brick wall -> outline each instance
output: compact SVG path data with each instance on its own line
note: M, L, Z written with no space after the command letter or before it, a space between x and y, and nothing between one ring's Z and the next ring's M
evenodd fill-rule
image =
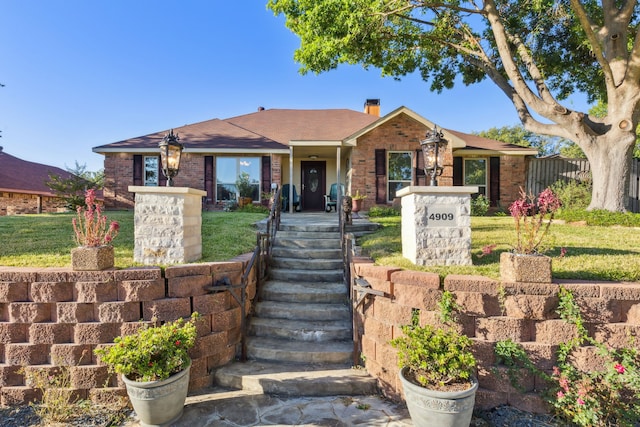
M64 200L60 198L35 195L36 194L29 194L6 192L0 192L0 216L9 215L47 213L55 213L65 211Z
M545 413L549 409L536 391L546 389L546 384L524 372L523 393L511 386L504 367L495 367L494 345L498 341L510 338L514 341L521 343L537 367L551 373L558 344L573 338L576 332L573 326L558 318L557 309L559 284L502 283L505 296L501 306L499 282L482 276L449 275L441 286L438 274L403 270L373 265L369 259L354 260L353 274L366 278L373 288L385 292L385 297L369 296L361 306L354 310L354 327L359 339L361 354L368 372L377 378L384 395L397 400L402 396L402 387L399 381L396 350L389 345L389 341L400 334L400 326L410 323L413 308L420 310L420 324L438 324L437 303L443 290L452 292L463 309L458 327L474 341L474 350L478 363L479 390L476 397L476 408L491 408L505 404L524 410ZM640 283L584 283L573 281L561 284L573 292L589 329L595 338L617 348L627 345L629 336L640 336ZM598 369L595 347L585 346L576 358L577 368Z
M367 195L362 209L366 211L376 204L376 186L375 149L384 148L388 151L410 151L415 154L416 150L420 149L420 140L424 139L428 129L421 123L406 115L401 114L369 132L357 140L357 147L353 148L351 158L352 169L351 178L351 186L353 193L356 189ZM444 170L442 176L438 178L438 183L443 186L453 185L453 161L451 144L448 144L446 153L444 157ZM420 185L426 185L423 181Z
M78 398L89 399L97 403L108 401L115 395L127 395L120 377L109 374L106 367L93 354L93 349L110 345L116 336L133 333L155 315L160 321L170 321L182 317L189 317L194 310L201 314L196 345L190 352L192 363L189 388L193 390L212 385L212 370L233 360L240 341L241 309L228 291L209 294L203 287L227 276L235 286L239 284L247 261L240 258L236 261L175 266L167 267L163 275L160 268L154 267L92 272L77 272L66 269L45 269L0 267L0 405L21 404L39 398L37 390L27 383L21 368L28 370L51 370L60 365L70 366L72 391ZM255 280L251 280L247 290L248 304L255 295Z
M520 188L526 187L527 165L528 159L523 156L500 156L500 205L505 209L509 207L514 201L520 197Z

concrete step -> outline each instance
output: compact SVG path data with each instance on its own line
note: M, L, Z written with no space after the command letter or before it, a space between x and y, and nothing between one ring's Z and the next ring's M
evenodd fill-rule
M301 223L294 223L290 224L286 223L281 223L279 229L278 234L283 233L308 233L329 234L333 233L339 235L340 230L338 224L337 217L335 223L317 223L312 220L308 223L303 224Z
M295 283L279 281L266 281L261 288L261 297L263 301L275 301L295 303L337 303L346 304L348 294L345 283L339 282L323 282Z
M284 364L292 363L311 364L348 364L352 362L353 356L353 341L304 342L274 338L248 336L246 342L248 359L283 363Z
M343 262L341 258L333 259L305 259L293 258L273 257L271 261L271 266L275 268L288 269L311 270L338 270L343 268Z
M321 239L336 240L339 242L340 238L340 233L337 231L333 232L317 231L316 230L310 231L303 231L283 230L279 230L276 235L276 240L281 238L284 239L310 239L317 240Z
M284 319L278 319L257 317L253 317L250 322L249 329L249 334L258 337L268 337L295 340L303 342L316 342L341 341L352 339L352 331L351 322L347 319L316 321L308 321Z
M258 301L255 306L255 316L259 318L268 318L298 320L314 321L350 319L350 314L349 307L344 304L320 304L306 303L292 304L288 302L266 301Z
M250 361L243 363L233 363L217 369L214 374L216 383L224 387L280 396L308 396L373 395L378 393L376 382L364 369L353 369L344 365L285 365L281 364L255 361Z
M344 272L342 268L333 270L307 270L288 268L278 268L274 267L269 269L269 276L271 280L288 281L293 283L314 282L341 282L344 278Z
M282 237L278 234L273 244L274 248L310 249L318 250L319 249L331 249L336 250L341 248L340 243L340 239L329 238L325 239L304 238L296 237Z
M276 258L281 257L286 258L309 259L342 259L342 254L341 249L337 248L295 248L279 246L274 246L272 252L272 257Z

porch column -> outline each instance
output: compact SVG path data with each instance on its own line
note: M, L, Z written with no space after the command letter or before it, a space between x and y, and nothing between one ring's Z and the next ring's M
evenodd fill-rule
M294 157L293 156L293 152L294 148L290 145L289 162L289 177L290 175L289 182L289 194L288 198L289 202L289 213L293 213L294 211L293 196L293 172L294 168L293 165L293 161Z
M339 227L342 231L342 217L341 213L342 207L342 197L344 196L342 193L342 189L340 177L341 177L341 148L339 145L336 150L336 172L337 192L336 211L338 214L339 223Z

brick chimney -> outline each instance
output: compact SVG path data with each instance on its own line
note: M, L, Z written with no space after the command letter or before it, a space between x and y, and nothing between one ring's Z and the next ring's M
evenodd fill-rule
M373 115L379 117L380 117L380 99L367 99L365 102L364 109L364 113Z

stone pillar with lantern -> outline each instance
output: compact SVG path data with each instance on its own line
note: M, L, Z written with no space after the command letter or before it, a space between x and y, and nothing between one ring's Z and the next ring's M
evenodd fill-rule
M179 142L179 138L172 128L159 144L162 172L167 178L167 187L139 186L129 186L129 191L135 193L134 229L134 261L147 265L186 263L199 260L202 255L202 234L201 230L202 218L202 197L207 196L205 191L184 187L174 187L173 179L179 172L181 156L184 146Z
M398 191L397 195L401 197L402 213L402 238L403 256L418 265L471 265L471 238L470 195L478 191L478 187L466 186L438 186L438 177L442 175L444 168L444 161L448 142L444 137L444 133L435 126L420 143L424 159L425 174L428 178L429 186L409 186Z

